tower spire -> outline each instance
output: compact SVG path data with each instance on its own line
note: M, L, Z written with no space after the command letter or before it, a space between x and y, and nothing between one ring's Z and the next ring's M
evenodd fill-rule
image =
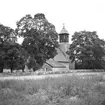
M63 29L65 29L65 23L63 23Z
M69 41L69 34L65 27L65 24L63 22L63 27L61 31L60 30L59 39L60 43L68 43Z

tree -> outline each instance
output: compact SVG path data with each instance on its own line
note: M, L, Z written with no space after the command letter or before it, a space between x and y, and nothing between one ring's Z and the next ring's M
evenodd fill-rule
M25 60L24 57L21 52L22 52L22 49L20 45L16 43L12 44L8 43L10 44L6 43L5 43L3 47L4 47L5 53L3 57L3 61L4 61L5 68L7 68L11 70L12 73L14 69L15 70L22 69L22 71L24 71L25 63L24 65Z
M21 49L22 49L20 45L16 43L17 39L15 31L11 28L3 25L0 25L0 72L2 73L4 68L8 68L11 69L11 72L19 66L22 66L24 63L23 57L21 51L22 53Z
M75 61L77 65L77 67L75 68L79 69L77 68L88 69L100 69L105 68L105 62L103 58L105 55L105 41L100 39L99 38L96 32L95 31L91 32L87 31L81 31L79 32L75 32L73 36L72 37L72 45L71 43L68 53L67 51L68 55L69 53L70 59L72 62Z
M24 17L20 19L21 20L17 22L17 26L16 31L20 37L21 36L25 38L26 37L28 37L26 36L30 34L28 34L26 35L26 31L29 30L33 29L37 30L37 31L41 36L42 37L47 37L51 39L56 45L57 43L58 35L55 29L55 26L53 24L49 23L47 19L46 19L44 14L40 13L37 14L33 16L35 17L33 19L31 15L27 15Z
M3 56L5 55L5 51L4 46L5 42L8 42L8 45L10 41L12 43L17 40L15 36L15 32L12 28L5 26L1 24L0 25L0 72L3 72L4 64ZM5 47L6 47L6 46L5 45Z
M20 36L24 38L22 45L22 46L28 53L28 58L27 56L28 63L29 64L27 64L29 68L33 68L35 70L41 67L42 67L43 63L47 60L54 57L57 54L56 47L58 47L58 41L57 43L58 35L55 29L55 26L48 22L48 20L46 19L44 14L36 14L33 19L31 16L32 15L27 15L21 19L19 20L21 21L17 22L17 26L16 31L18 34Z

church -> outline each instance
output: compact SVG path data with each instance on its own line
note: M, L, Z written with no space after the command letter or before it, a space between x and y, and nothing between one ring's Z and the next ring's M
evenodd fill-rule
M50 59L47 61L46 62L43 66L42 69L44 69L44 71L54 71L67 70L71 70L75 69L75 62L72 63L69 58L69 57L66 53L69 49L70 44L69 41L69 34L64 25L63 26L63 27L60 33L59 34L58 39L59 43L59 47L56 49L58 54L52 59Z

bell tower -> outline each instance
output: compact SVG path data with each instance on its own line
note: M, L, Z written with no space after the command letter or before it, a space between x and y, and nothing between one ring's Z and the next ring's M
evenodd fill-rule
M69 43L69 34L65 27L65 25L63 23L63 27L59 35L59 43Z

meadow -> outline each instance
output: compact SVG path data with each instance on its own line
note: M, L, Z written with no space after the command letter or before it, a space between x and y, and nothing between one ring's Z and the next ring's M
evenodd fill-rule
M35 79L17 80L0 80L0 105L105 105L105 81L103 78L103 72L102 75L77 75L75 74L70 76L65 74L64 76L56 78L51 78L51 77L43 79L39 79L33 80Z

